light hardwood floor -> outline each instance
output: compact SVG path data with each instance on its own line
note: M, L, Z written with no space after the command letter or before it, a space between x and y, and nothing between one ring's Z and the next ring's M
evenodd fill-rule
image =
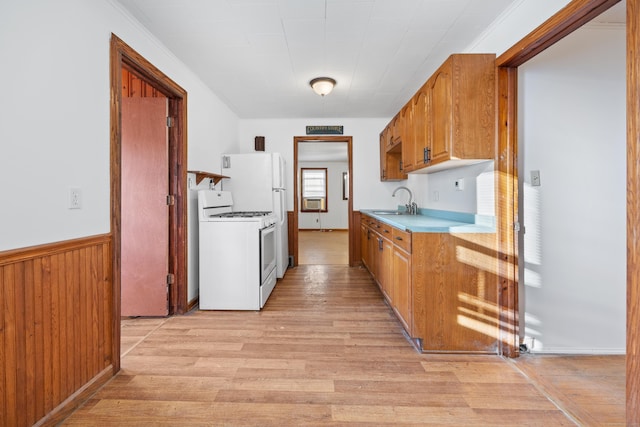
M122 321L122 371L65 421L64 425L127 426L365 426L396 425L499 426L624 425L624 357L540 356L526 355L514 361L491 355L420 354L413 348L366 270L335 265L302 265L288 271L261 312L199 311L165 319L129 319Z
M348 254L348 230L327 230L323 231L309 230L300 230L298 234L299 262L300 265L346 265L349 263Z
M582 426L625 426L625 355L604 356L600 355L534 355L526 354L512 361L536 386Z

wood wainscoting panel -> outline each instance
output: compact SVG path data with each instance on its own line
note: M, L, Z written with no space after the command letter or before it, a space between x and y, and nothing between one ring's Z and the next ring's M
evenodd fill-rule
M26 426L53 423L55 418L63 417L77 405L83 391L87 394L113 375L114 349L112 338L114 327L114 315L111 238L108 234L0 253L0 301L2 305L0 312L0 426Z
M297 257L298 253L297 242L297 225L297 219L292 211L287 211L288 237L288 246L289 256L294 256L293 265L291 266L298 266L298 261Z
M358 266L362 265L362 253L360 235L360 231L361 215L360 211L354 211L352 215L351 226L349 231L350 235L350 243L349 247L350 253L349 257L350 261L350 266Z

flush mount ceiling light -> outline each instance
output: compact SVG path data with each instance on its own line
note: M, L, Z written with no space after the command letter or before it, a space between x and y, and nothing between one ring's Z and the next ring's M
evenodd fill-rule
M330 93L336 84L336 80L328 77L319 77L311 80L310 85L316 94L324 96Z

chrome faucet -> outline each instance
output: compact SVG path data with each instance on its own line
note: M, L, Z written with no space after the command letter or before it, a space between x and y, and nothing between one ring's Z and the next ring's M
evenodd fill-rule
M393 191L392 196L394 198L397 192L398 191L402 189L406 190L409 194L409 200L405 207L407 213L413 215L417 214L417 205L414 201L412 203L413 197L412 193L410 189L404 186L400 186Z

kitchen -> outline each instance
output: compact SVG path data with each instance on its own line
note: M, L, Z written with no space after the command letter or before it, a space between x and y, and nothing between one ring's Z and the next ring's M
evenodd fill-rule
M73 130L64 133L70 137L67 141L56 141L55 145L36 145L41 159L60 159L54 172L51 165L43 160L34 162L30 144L13 146L11 159L25 159L2 165L8 182L16 176L25 176L27 187L39 188L42 180L49 182L44 201L53 207L64 198L61 194L68 184L85 177L90 181L82 186L99 191L84 191L84 208L72 217L59 218L55 228L35 217L35 210L6 212L6 224L17 224L16 231L3 230L3 249L12 249L52 241L64 240L108 231L108 156L108 147L101 143L109 128L105 113L93 115L84 112L87 107L68 106L68 112L84 118ZM280 151L290 159L292 136L304 134L304 126L310 124L308 120L301 119L291 120L239 119L218 99L208 95L208 89L197 79L188 76L179 78L188 91L190 104L189 133L190 159L218 158L221 153L236 148L231 141L243 142L246 151L256 135L266 135L270 151ZM376 154L369 150L363 141L377 141L379 132L389 119L331 119L327 117L315 120L312 124L344 124L345 133L354 136L354 201L356 208L382 207L380 201L383 197L391 206L394 200L390 197L395 185L378 183ZM70 27L62 30L63 45L72 40L75 50L90 52L91 65L86 65L91 72L80 75L76 73L54 73L55 80L67 87L80 83L87 88L101 88L105 82L93 76L103 76L109 64L103 47L92 49L105 43L105 35L91 33L91 37L76 40ZM101 14L117 24L101 26L121 35L162 69L174 76L189 75L188 71L163 50L143 36L136 24L121 18L116 8L104 7ZM30 33L32 27L26 26L16 32L22 35L26 48L19 50L20 43L2 48L7 57L22 58L27 51L35 58L48 57L50 45L40 38L37 31ZM8 134L4 141L48 140L21 117L7 110L2 117L30 131L22 137L8 125L2 127ZM61 124L48 118L51 110L55 111L50 102L39 105L29 104L49 128L57 129ZM58 12L52 10L36 17L32 24L46 29L54 24L45 18L59 16ZM78 2L75 13L89 21L98 20L96 11ZM20 75L4 69L6 80L22 82L36 76L23 68ZM97 101L87 101L91 107L87 111L106 111L105 93L100 93ZM76 164L59 153L72 152L86 161ZM15 105L35 99L37 92L21 93L23 101L14 100ZM537 10L529 16L540 16L539 23L556 11ZM30 203L13 189L9 189L9 199ZM225 146L211 147L212 134ZM508 45L518 38L511 35L500 43ZM212 113L223 119L215 123L207 119ZM18 16L15 22L25 22L18 20L26 12L17 8ZM375 191L363 191L372 185ZM19 226L29 222L29 228ZM63 99L56 95L50 99ZM542 183L546 179L543 170Z

